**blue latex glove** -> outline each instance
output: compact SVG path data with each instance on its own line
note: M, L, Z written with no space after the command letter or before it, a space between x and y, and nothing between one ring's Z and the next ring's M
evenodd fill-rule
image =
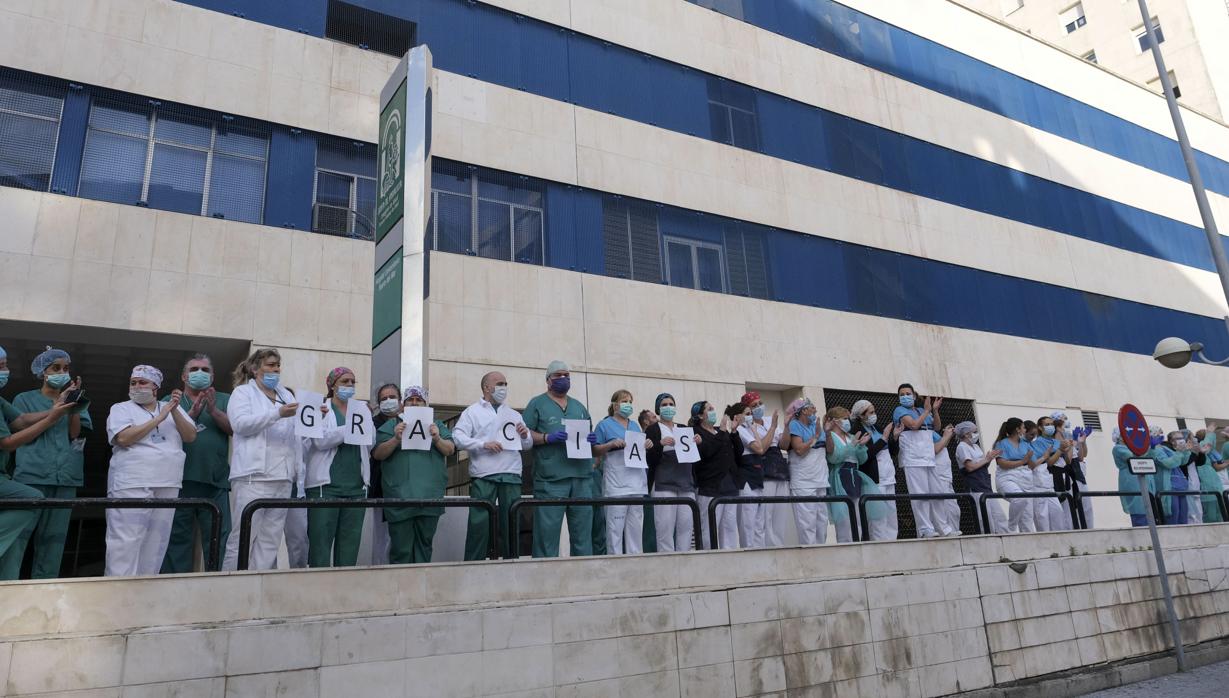
M1164 438L1159 436L1153 436L1150 440L1150 445L1153 447L1159 446L1160 444L1164 443Z
M556 444L565 442L567 438L567 434L566 430L560 430L546 435L545 440L547 444Z
M591 432L587 435L586 439L589 444L594 445L597 443L597 439L596 434Z

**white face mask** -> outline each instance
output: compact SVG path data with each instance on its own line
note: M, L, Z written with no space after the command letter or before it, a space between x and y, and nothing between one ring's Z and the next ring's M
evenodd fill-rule
M388 398L380 401L379 406L381 413L387 416L391 416L397 414L400 406L400 403L397 398Z
M877 414L872 413L863 417L862 422L867 426L875 426L877 419Z
M497 405L501 405L505 404L507 398L508 390L507 386L497 386L492 392L492 402Z
M129 396L131 400L137 404L143 406L150 404L155 400L154 392L152 388L135 388L130 388Z

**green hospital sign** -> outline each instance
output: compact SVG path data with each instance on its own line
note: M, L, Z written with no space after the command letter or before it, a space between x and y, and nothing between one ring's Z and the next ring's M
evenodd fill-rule
M405 172L405 125L406 84L404 79L392 99L381 111L378 156L378 192L375 227L375 239L378 243L403 216Z

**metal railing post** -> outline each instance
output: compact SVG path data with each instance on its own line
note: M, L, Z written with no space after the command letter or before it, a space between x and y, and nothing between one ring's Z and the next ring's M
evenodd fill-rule
M978 535L984 532L981 520L976 516L978 507L977 500L970 492L955 492L953 493L929 493L907 494L869 494L860 496L858 504L859 510L864 517L866 516L866 503L877 501L942 500L968 501L974 513L974 521Z
M508 519L509 542L515 540L519 541L520 533L520 524L518 516L521 507L539 508L544 507L634 505L671 506L687 506L692 513L693 523L693 534L696 540L700 540L702 528L699 507L695 499L688 497L610 497L547 499L519 498L509 506ZM509 554L511 558L519 558L519 547L514 548L509 545Z
M716 522L716 506L721 505L736 505L742 503L778 504L787 503L838 503L845 504L849 513L851 540L860 540L860 527L854 500L848 496L789 496L746 497L736 496L724 496L712 498L708 506L708 514L710 525L710 537L711 550L719 549L719 541L718 528Z

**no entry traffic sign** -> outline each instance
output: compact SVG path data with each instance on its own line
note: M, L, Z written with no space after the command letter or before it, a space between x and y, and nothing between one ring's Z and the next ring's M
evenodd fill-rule
M1148 425L1141 411L1132 404L1124 404L1120 410L1118 416L1118 425L1122 441L1134 455L1143 457L1150 449L1150 437Z

